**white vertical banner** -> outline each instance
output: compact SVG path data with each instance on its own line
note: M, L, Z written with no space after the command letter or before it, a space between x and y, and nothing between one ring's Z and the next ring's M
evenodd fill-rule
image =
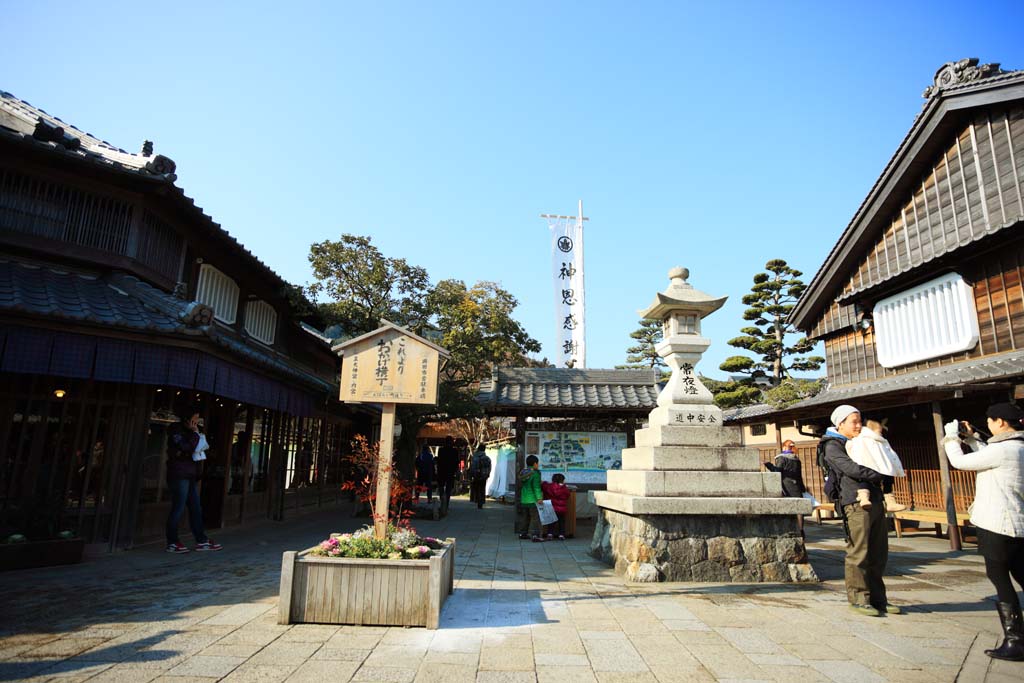
M583 231L582 203L578 217L548 216L552 245L552 271L554 287L558 347L554 355L556 366L586 368Z

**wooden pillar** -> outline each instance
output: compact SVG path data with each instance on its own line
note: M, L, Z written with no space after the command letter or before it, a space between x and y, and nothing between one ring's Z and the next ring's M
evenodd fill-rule
M781 427L779 422L775 421L773 424L776 436L777 452L780 453L782 452L782 440Z
M941 486L949 531L950 548L957 551L961 550L962 546L954 502L949 469L949 463L942 444L943 436L943 421L940 403L934 400L931 405L933 424L940 468Z
M395 403L383 403L378 458L378 472L374 521L375 538L382 539L386 538L390 498L390 483L392 464L392 454L395 418Z
M239 525L244 524L245 520L246 504L251 482L252 474L252 460L251 456L253 435L255 424L255 412L258 408L252 404L246 404L246 423L245 425L246 437L243 444L239 446L244 454L242 473L242 485L238 519Z
M628 418L626 422L626 448L635 448L636 418Z
M520 413L516 415L515 429L516 431L515 440L516 445L515 478L515 491L516 519L518 519L518 506L520 498L520 489L519 472L525 468L526 432L526 420L524 414Z

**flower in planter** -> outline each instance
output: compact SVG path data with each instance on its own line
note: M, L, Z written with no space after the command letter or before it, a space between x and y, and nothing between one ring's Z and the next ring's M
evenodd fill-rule
M398 528L390 533L390 540L397 549L405 549L417 545L419 540L415 531L411 529Z
M423 537L419 539L422 544L430 548L435 550L443 548L445 544L439 539L432 537Z
M405 552L408 557L412 559L420 559L431 556L432 552L428 546L422 545L411 547L406 549Z

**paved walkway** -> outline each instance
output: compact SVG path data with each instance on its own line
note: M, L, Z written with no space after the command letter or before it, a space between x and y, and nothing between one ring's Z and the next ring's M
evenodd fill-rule
M1018 681L1024 678L1024 664L993 662L981 652L998 640L998 622L980 558L974 552L948 554L945 541L923 535L892 540L890 598L909 609L904 616L871 619L854 615L845 608L840 531L836 524L808 525L812 562L824 581L812 586L703 584L628 585L588 555L588 528L575 540L537 544L519 541L511 532L513 509L492 503L480 511L463 499L453 501L452 514L445 520L417 524L422 534L458 537L456 591L446 604L440 630L275 624L280 552L312 546L330 531L352 530L362 524L337 512L321 512L293 521L220 534L224 552L170 556L156 546L96 559L78 566L0 574L0 680L170 682L211 681L380 681L394 683L681 683L685 681L811 681L863 682Z

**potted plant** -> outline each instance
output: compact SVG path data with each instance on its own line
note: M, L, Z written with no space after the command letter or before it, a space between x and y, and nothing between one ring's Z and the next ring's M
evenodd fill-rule
M313 623L421 626L437 628L442 607L454 584L454 538L442 540L419 536L410 525L414 489L411 483L392 475L393 464L378 461L378 444L369 444L363 436L356 436L347 460L353 475L343 486L373 510L387 510L382 517L374 514L374 524L351 534L334 534L316 546L302 551L288 551L283 554L279 606L279 623ZM390 479L387 506L377 507L378 481L382 474Z
M335 534L318 545L300 552L288 551L283 554L279 606L279 624L312 623L419 626L437 628L442 607L454 584L454 539L440 539L419 536L412 528L389 525L387 538L376 539L373 527L368 526L354 533Z

